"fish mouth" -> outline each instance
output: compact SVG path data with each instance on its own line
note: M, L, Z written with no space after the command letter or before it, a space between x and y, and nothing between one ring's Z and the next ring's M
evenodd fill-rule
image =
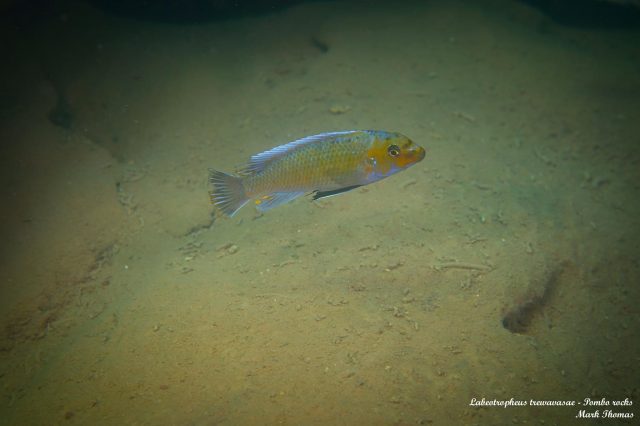
M425 157L426 153L426 151L423 147L417 146L413 153L414 155L415 161L418 162L422 161Z
M425 149L419 146L413 146L407 149L402 157L397 159L397 165L401 168L405 168L414 165L423 160L426 154Z

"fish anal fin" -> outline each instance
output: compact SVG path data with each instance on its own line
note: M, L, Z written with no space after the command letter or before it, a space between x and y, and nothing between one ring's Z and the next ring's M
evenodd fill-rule
M257 209L262 212L273 208L289 202L305 194L305 192L275 192L270 194L264 195L254 200L254 203Z

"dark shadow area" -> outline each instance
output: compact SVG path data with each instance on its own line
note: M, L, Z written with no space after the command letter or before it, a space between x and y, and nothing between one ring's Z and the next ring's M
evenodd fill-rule
M153 1L137 0L133 1L123 0L89 0L89 2L100 8L116 15L151 21L179 23L193 23L215 21L245 16L260 15L277 11L301 2L301 0L259 0L255 1L243 0L236 1L222 0L187 0L181 1L169 0Z
M141 0L86 0L86 3L117 16L134 18L145 21L188 24L223 20L247 16L257 16L282 10L293 5L303 2L305 0L239 0L235 1L225 0L186 0L182 1L168 0L151 1ZM65 7L69 6L69 2L49 2L42 0L26 0L10 3L0 10L0 22L15 27L31 26L46 19L58 17L65 12Z
M156 1L142 0L86 0L86 2L115 15L134 18L147 21L178 23L198 23L223 20L246 16L257 16L278 11L299 3L318 1L316 0L161 0ZM519 0L538 9L559 24L582 28L640 28L640 7L631 3L616 2L600 0ZM9 16L11 24L18 25L35 22L40 19L49 17L61 10L65 2L49 2L42 0L30 0L11 3L0 11L0 19L6 21Z
M523 2L537 8L556 22L563 25L582 28L605 28L609 29L622 28L636 28L640 27L640 8L630 4L626 4L595 0L520 0Z

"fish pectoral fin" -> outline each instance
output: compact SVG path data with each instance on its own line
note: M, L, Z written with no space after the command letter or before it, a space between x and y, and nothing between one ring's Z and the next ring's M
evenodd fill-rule
M254 200L255 206L259 211L263 212L291 201L296 198L301 196L305 194L305 192L276 192L259 197Z
M340 194L346 192L350 191L359 187L363 185L352 185L354 186L349 186L341 188L335 190L325 191L317 191L313 193L313 200L316 200Z

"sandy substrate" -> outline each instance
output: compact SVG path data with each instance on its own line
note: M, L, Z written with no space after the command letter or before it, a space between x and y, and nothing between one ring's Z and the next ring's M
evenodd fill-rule
M321 3L307 4L268 16L192 26L145 23L111 16L85 6L73 6L57 19L31 23L18 30L3 27L5 56L15 61L3 84L0 169L3 188L0 265L0 416L6 424L447 424L585 424L578 411L604 407L473 407L471 399L532 400L638 399L640 240L640 33L631 31L589 32L558 27L533 10L514 2L433 1L397 6ZM299 200L259 216L248 207L232 219L212 221L207 192L207 167L230 170L254 153L308 134L353 128L401 131L428 150L424 162L383 182L325 201ZM67 130L47 118L63 93L73 122ZM610 410L640 415L635 406Z

